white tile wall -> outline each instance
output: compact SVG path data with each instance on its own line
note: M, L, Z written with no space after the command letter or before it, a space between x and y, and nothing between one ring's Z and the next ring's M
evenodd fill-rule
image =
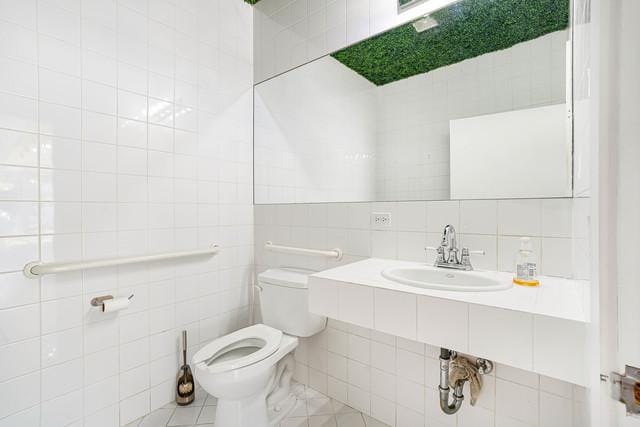
M330 57L325 57L255 87L255 203L279 203L321 201L348 201L371 200L375 198L376 97L378 92L373 84Z
M377 88L376 179L376 200L436 200L449 198L449 121L455 119L565 102L565 49L568 31L558 31L514 46L382 86Z
M173 378L178 367L177 335L182 328L189 331L191 353L204 343L239 326L247 320L247 287L252 267L252 29L251 8L239 0L206 1L140 0L105 1L83 0L0 1L0 365L0 426L122 425L173 399ZM20 271L25 262L40 259L51 261L156 252L203 247L216 241L225 248L213 260L112 268L51 276L36 280L25 279ZM102 294L135 295L129 310L106 316L89 307L90 298Z
M584 389L523 370L500 365L496 375L485 379L485 392L475 408L466 405L456 417L446 417L439 410L437 396L437 349L402 337L414 336L436 344L465 350L467 331L458 327L457 334L441 334L431 328L417 329L403 325L402 307L415 309L416 304L382 298L385 306L376 311L377 318L366 308L381 300L355 284L348 296L356 301L369 300L369 304L357 304L361 310L341 310L337 300L322 302L334 306L335 317L362 325L380 322L388 326L387 334L330 319L329 328L318 336L302 340L297 356L297 379L386 423L402 426L431 425L456 426L588 426ZM588 223L588 199L530 200L503 200L267 205L254 206L256 266L258 272L268 267L284 265L323 269L338 265L333 261L263 251L263 245L268 240L284 244L321 248L340 247L345 250L343 264L371 256L432 261L434 254L424 255L424 245L438 246L444 224L453 223L459 231L461 244L487 251L484 257L473 256L475 268L511 271L520 235L531 237L537 250L541 269L547 274L579 278L589 278L584 259L589 254L585 228ZM418 303L418 316L422 315L421 323L433 323L440 309L450 320L457 307L423 307ZM523 362L522 368L530 368L535 363L533 350L525 348L533 339L511 348ZM369 224L371 212L391 212L391 226L386 228ZM490 341L470 342L468 351L479 354L491 351ZM493 330L499 326L494 315L484 318L486 330ZM533 319L525 319L527 330L539 332L550 325L533 325ZM483 314L473 312L472 316L481 316L469 324L479 326ZM565 263L558 263L553 257L563 252ZM542 350L535 359L544 363L546 351ZM359 234L362 241L354 246L353 238ZM583 252L571 250L576 246L586 246ZM394 309L397 316L387 315Z
M344 252L343 263L370 257L410 260L433 260L436 253L423 251L425 246L439 246L444 225L453 224L458 232L460 244L474 250L485 250L487 255L472 255L472 262L477 269L512 271L521 236L531 237L542 274L583 279L590 277L583 258L588 251L588 240L583 229L588 222L588 203L586 199L528 199L524 200L489 200L406 202L276 205L255 205L255 220L256 264L259 272L266 266L283 265L298 265L311 268L322 269L337 265L334 261L268 252L263 249L264 243L269 240L282 244L321 248L340 247ZM387 227L369 224L372 212L387 212L391 214L391 225ZM291 221L295 212L300 213L295 224ZM584 248L580 252L575 247Z
M172 399L172 375L177 365L176 332L188 328L192 348L242 324L246 314L244 290L252 261L251 160L251 15L247 6L233 0L218 2L121 0L117 2L31 0L0 3L0 198L0 271L0 363L13 368L0 374L0 426L68 425L119 425L140 416ZM421 243L437 240L440 216L461 224L462 238L489 246L486 268L508 265L509 235L499 235L498 206L494 200L481 205L427 203L312 205L256 208L257 238L323 247L332 244L349 248L345 261L372 255L422 259ZM431 349L410 341L335 322L318 339L302 342L296 376L380 419L411 425L426 419L451 424L436 411ZM566 425L566 419L580 420L581 412L566 403L573 393L573 407L584 407L581 390L540 377L538 383L501 376L499 366L496 382L487 381L489 403L474 410L471 422L464 413L458 416L458 425L476 425L480 419L500 425ZM394 25L390 9L382 4L310 3L291 15L274 10L270 0L260 4L287 26L299 23L308 10L310 38L301 46L286 39L277 45L288 57L275 56L286 67ZM213 262L132 267L46 277L38 281L25 279L19 271L25 262L41 257L53 260L199 247L214 240L226 247ZM105 293L124 294L136 294L130 310L106 318L88 309L89 298ZM560 230L545 231L544 210L541 206L539 236L543 268L557 268L543 255L566 236L566 217ZM586 239L584 210L575 209L571 219L573 252L584 256ZM367 219L372 210L390 212L402 220L389 229L374 230ZM268 258L258 249L259 267L286 261L309 266L305 258ZM397 368L398 359L418 373L420 356L424 358L424 384ZM522 404L532 408L521 416L498 408ZM518 396L505 391L500 381L527 389ZM574 263L569 274L584 278L585 268ZM467 207L477 221L465 229ZM66 381L57 380L66 372L83 373ZM425 402L409 397L425 395Z
M469 405L469 389L465 388L465 402L459 413L453 416L444 415L439 408L437 387L439 379L438 348L330 319L328 328L313 340L303 339L296 353L297 365L296 377L300 381L383 422L393 426L413 426L434 425L467 427L490 426L526 426L555 427L586 426L586 389L506 365L497 365L493 373L483 378L483 389L475 408Z
M505 49L382 86L376 86L328 55L259 84L256 91L255 143L256 203L293 203L383 200L440 200L449 198L449 122L454 119L565 102L565 86L556 82L565 78L565 50L568 31L559 31ZM540 82L540 75L553 77ZM536 57L525 53L536 52Z
M591 4L585 0L574 3L572 20L573 28L572 42L573 50L573 71L574 125L574 191L576 195L589 197L591 190L591 178L592 162L595 168L596 162L591 160L591 155L593 142L592 137L591 118L594 99L591 85L593 80L592 56L594 51L592 40L592 17Z
M374 299L354 297L353 289L358 289L358 295L368 295L362 290L367 287L338 281L327 287L331 279L317 283L315 276L309 283L311 311L356 326L364 327L403 338L483 356L501 364L505 364L579 385L587 385L585 355L579 351L559 354L552 349L567 347L580 349L586 347L586 323L559 319L524 312L472 304L373 288ZM356 314L374 312L372 326L368 317ZM543 279L543 287L554 287L548 277ZM338 300L337 304L340 309L336 315L332 298ZM371 263L370 259L358 263ZM442 326L444 320L446 327Z
M394 1L362 0L324 0L320 1L310 0L261 0L254 9L254 36L255 51L254 56L256 81L261 81L267 78L373 35L427 13L424 5L412 9L406 13L397 15L397 6Z

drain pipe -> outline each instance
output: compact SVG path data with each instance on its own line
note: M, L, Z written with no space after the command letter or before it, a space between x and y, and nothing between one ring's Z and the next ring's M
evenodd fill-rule
M439 386L440 406L443 412L449 415L455 414L460 408L464 399L463 392L464 383L456 384L453 391L453 399L451 403L449 401L449 397L451 390L449 386L449 365L452 357L455 357L455 352L441 347L440 359L440 382Z

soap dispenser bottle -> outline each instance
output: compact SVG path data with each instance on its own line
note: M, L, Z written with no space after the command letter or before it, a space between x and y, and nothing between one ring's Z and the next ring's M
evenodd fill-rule
M530 237L520 237L520 248L516 257L515 273L513 281L516 284L524 286L539 286L539 281L537 277L538 271L537 260L532 248L532 243Z

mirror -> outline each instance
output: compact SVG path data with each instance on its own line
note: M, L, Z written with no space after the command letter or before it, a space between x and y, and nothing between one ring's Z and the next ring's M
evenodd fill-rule
M256 204L287 203L472 199L566 197L572 196L572 161L569 0L460 0L432 13L345 48L257 84L254 89L254 196Z

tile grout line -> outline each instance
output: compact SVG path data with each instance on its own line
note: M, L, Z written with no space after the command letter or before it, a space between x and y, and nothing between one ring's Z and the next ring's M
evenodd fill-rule
M35 17L36 25L35 29L36 45L36 60L35 64L36 68L37 88L37 122L36 126L37 132L37 180L38 184L37 188L38 212L38 259L42 259L42 241L41 233L42 229L41 204L41 160L40 107L39 96L40 98L40 39L38 30L40 18L39 2L35 3ZM43 295L42 282L42 278L38 277L39 289L38 309L39 317L39 329L40 353L43 354L42 333L42 299ZM42 363L42 356L39 359L39 400L38 404L39 410L38 416L39 424L42 424L42 403L43 399L42 384L42 374L43 370Z

